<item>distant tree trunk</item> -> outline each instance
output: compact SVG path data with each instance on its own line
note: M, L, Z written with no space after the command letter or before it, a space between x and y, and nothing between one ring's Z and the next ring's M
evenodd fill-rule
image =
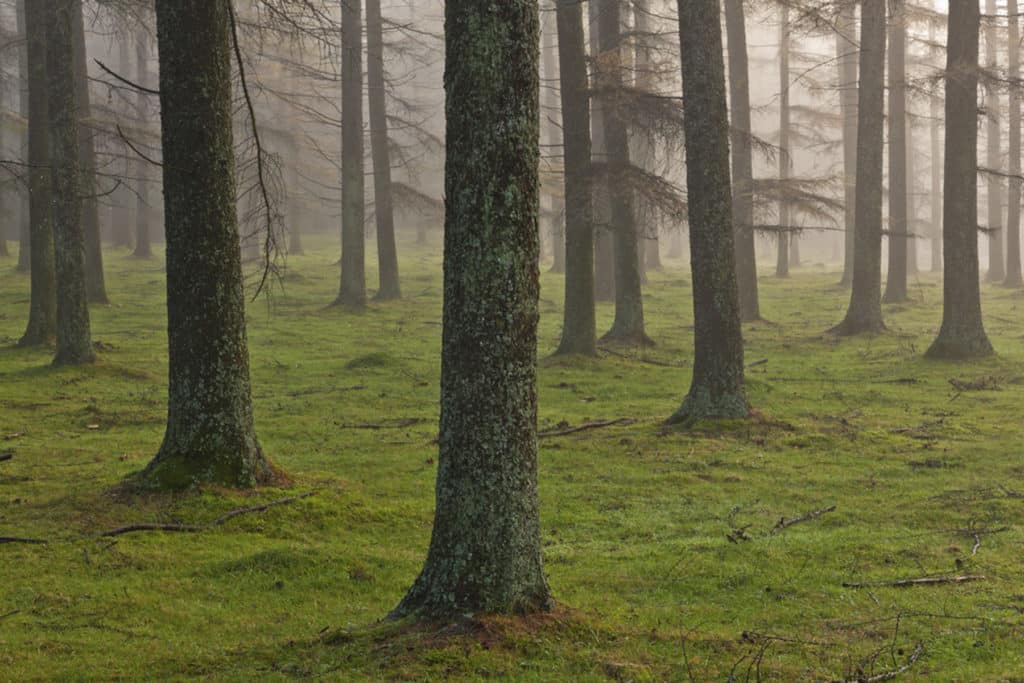
M945 140L944 205L944 296L943 319L937 338L927 352L925 357L958 359L989 355L993 350L983 325L980 297L977 220L977 103L980 15L978 2L955 2L950 5L947 50L945 116L946 127Z
M374 298L383 301L401 298L398 261L395 234L393 201L391 182L391 164L388 134L384 59L383 23L380 0L366 0L367 27L367 78L374 188L374 194L379 266L379 290Z
M612 301L615 297L615 261L613 249L610 193L610 184L606 174L594 180L593 187L594 196L593 216L595 228L595 297L597 301ZM592 97L591 102L592 146L592 159L595 164L609 166L609 156L606 138L606 104L601 97ZM598 24L601 12L601 0L588 3L590 54L592 60L598 60L604 51Z
M916 165L913 128L913 121L914 117L908 100L906 132L906 162L908 226L906 269L908 276L917 276L919 272L918 262L919 240L917 203L918 193L915 186L916 172Z
M557 28L556 24L557 0L550 0L541 10L542 69L544 81L541 88L541 129L546 148L554 154L556 150L563 147L563 137L554 122L558 115L559 105L558 85L559 81ZM551 192L550 197L550 215L552 259L551 273L562 274L566 273L566 234L565 197L557 197L557 192ZM589 129L587 139L589 145ZM563 172L565 163L563 158Z
M143 473L144 480L152 487L178 490L201 482L242 488L270 480L272 472L258 445L253 422L241 260L236 209L235 163L232 124L231 0L156 0L165 211L169 368L167 429L160 450Z
M1009 179L1007 233L1006 247L1007 251L1005 287L1019 287L1023 285L1021 262L1021 238L1020 233L1022 190L1021 173L1021 96L1018 88L1009 88ZM1017 0L1007 0L1007 10L1009 17L1009 69L1008 78L1012 81L1017 81L1020 77L1020 32Z
M986 276L987 282L1002 282L1005 276L1003 244L1002 199L1001 179L990 174L987 179L987 226L991 232L988 235L989 269ZM995 171L1002 167L1000 117L1000 100L998 86L993 84L986 88L985 108L986 112L986 141L987 145L986 166ZM997 28L993 20L985 25L986 69L994 74L998 68L997 59ZM986 14L996 17L996 0L986 0Z
M364 219L365 215L364 170L362 59L362 37L361 0L342 0L342 103L341 107L342 127L342 226L341 235L342 247L340 288L335 304L359 308L366 304Z
M635 78L637 87L644 91L652 92L656 66L654 50L652 45L654 33L651 23L652 15L650 7L650 0L633 0ZM657 271L663 268L660 255L660 237L657 223L653 221L653 212L644 206L647 202L642 198L636 198L641 207L640 218L637 222L640 239L640 251L641 273L652 270ZM638 137L638 157L637 162L644 170L651 171L655 160L655 144L650 134L642 131Z
M837 17L836 46L840 93L840 111L842 120L843 148L845 227L844 240L844 267L840 285L848 286L852 285L855 252L856 214L857 133L858 125L858 83L856 7L855 3L841 3Z
M25 21L25 0L17 0L16 7L17 34L21 44L18 49L19 99L19 113L24 120L28 121L29 111L29 81L28 58L28 42L26 38ZM30 270L31 260L31 246L30 191L19 191L19 250L17 272L26 272ZM29 138L27 127L21 138L21 158L27 162L29 155Z
M48 344L56 335L56 290L53 235L51 213L50 144L46 63L48 2L25 2L25 18L29 99L28 133L29 141L28 159L29 167L31 278L31 298L29 318L26 330L19 342L19 346L34 346Z
M680 408L668 419L668 423L688 423L703 418L743 418L749 413L744 387L744 354L734 256L734 231L728 150L729 124L726 102L723 51L718 0L678 0L682 65L687 181L689 205L691 257L694 308L695 354L691 387Z
M942 203L942 159L943 151L940 144L940 135L942 100L941 95L936 92L929 97L930 110L931 180L930 206L931 214L931 245L930 268L932 272L941 272L943 259L942 253L943 233L942 220L943 216ZM929 22L929 42L934 45L937 39L936 32L936 22Z
M114 247L123 248L130 248L133 243L131 225L133 220L130 205L136 201L128 183L123 183L120 188L115 189L111 196L112 205L111 212L111 239ZM131 72L130 44L127 38L127 26L118 41L118 73L127 74ZM132 175L137 171L133 157L134 153L125 146L125 155L124 171L126 175ZM134 113L128 108L126 113L130 116Z
M731 139L733 196L732 205L735 228L735 257L740 307L741 322L757 321L760 317L754 231L752 131L747 50L743 0L724 0L728 43L730 104L731 110Z
M149 162L141 158L135 158L133 165L136 182L136 221L134 257L144 259L152 258L151 238L149 220L150 175ZM136 44L136 82L143 86L148 80L148 70L149 52L148 37L145 28L141 28L135 32ZM148 95L139 90L136 94L136 115L140 130L150 121Z
M888 127L889 131L889 246L888 271L883 303L903 303L907 298L907 247L908 207L907 186L907 134L905 60L906 29L905 10L902 0L895 0L889 31L889 99Z
M856 214L856 244L850 305L844 320L831 331L839 335L850 335L879 332L885 329L881 308L882 168L883 164L884 88L886 30L886 0L865 0L862 4L862 20L860 58L860 84L858 94L858 130Z
M537 0L447 0L446 5L446 147L445 292L442 353L441 410L435 520L429 551L423 570L393 615L413 614L427 618L449 618L471 613L522 614L550 609L551 599L542 568L537 490L536 337L538 316L539 106L539 30Z
M578 0L557 0L557 26L564 157L565 237L565 300L562 336L556 354L596 355L596 335L594 285L594 229L592 211L592 191L589 89L583 25L582 8Z
M790 261L789 243L790 237L790 206L784 195L786 182L790 177L792 162L789 146L790 126L790 82L789 63L790 41L789 6L782 3L779 7L780 25L779 61L780 90L779 97L779 143L778 158L780 189L780 198L778 204L780 230L778 231L776 277L782 278L789 277Z

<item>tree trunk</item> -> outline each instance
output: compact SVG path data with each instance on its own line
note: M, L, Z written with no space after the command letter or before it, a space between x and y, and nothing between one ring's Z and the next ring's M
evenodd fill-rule
M940 272L942 268L942 241L943 237L942 216L942 159L943 151L940 144L940 135L942 98L940 94L936 93L929 97L930 107L931 178L930 208L931 214L931 241L930 268L932 272ZM936 41L936 22L932 21L929 25L929 42L934 45Z
M635 85L642 92L654 92L654 86L656 65L653 44L655 33L651 23L652 15L650 7L650 0L633 0ZM653 221L653 212L645 208L646 200L638 197L640 209L637 221L640 249L639 258L641 275L645 276L647 271L657 271L663 268L660 256L660 240L658 223ZM655 160L655 142L649 132L641 131L636 136L638 153L637 164L646 171L652 171Z
M135 258L152 259L151 234L149 220L150 173L149 162L136 156L133 160L134 174L136 178L136 194L135 249L133 254ZM149 47L146 29L141 28L135 32L136 44L136 82L144 86L148 80ZM139 125L139 129L143 130L150 119L148 96L139 90L136 94L136 119Z
M743 0L724 0L728 43L730 104L731 110L731 139L733 196L732 205L735 224L735 255L741 322L748 322L760 319L754 230L752 132L747 49Z
M888 271L883 303L903 303L907 298L907 229L908 225L907 168L907 134L905 62L906 26L904 6L902 0L896 0L889 30L889 100L888 126L889 130L889 246Z
M1022 190L1021 175L1021 96L1018 88L1009 88L1009 171L1008 210L1006 244L1007 251L1005 287L1019 287L1023 285L1021 262L1021 238L1020 233ZM1008 78L1015 83L1020 77L1020 32L1017 0L1007 0L1007 10L1009 17L1009 69Z
M546 148L553 154L564 147L563 137L554 122L559 113L559 82L557 29L556 24L557 0L551 0L541 10L542 69L543 81L541 88L541 129ZM548 192L550 198L549 217L552 256L553 260L550 272L563 275L566 271L566 236L565 197L559 197L556 191ZM562 163L564 173L565 159ZM549 164L556 168L558 164ZM589 144L589 133L587 139Z
M364 220L365 214L362 67L362 37L361 0L342 0L342 102L341 106L342 128L342 216L341 237L342 247L340 288L335 304L358 308L366 305Z
M169 370L167 429L159 451L142 476L154 488L179 489L202 483L245 488L271 479L272 471L257 442L252 409L241 260L236 209L235 161L232 128L232 32L230 0L156 0L165 208Z
M595 231L595 297L597 301L612 301L615 297L615 259L613 249L610 195L610 185L607 174L600 174L593 184L593 216ZM606 131L607 106L602 97L591 97L592 157L593 163L608 167L609 161ZM600 0L588 3L590 54L591 60L598 60L603 52L598 24L601 12Z
M886 28L886 0L863 0L858 100L858 115L857 188L855 209L856 243L851 298L845 319L831 331L840 335L881 332L885 329L882 317L881 304L882 170L883 165L884 87Z
M133 242L131 225L133 221L132 213L130 206L136 201L129 184L125 182L111 194L111 218L110 235L113 247L130 248ZM118 73L127 74L131 72L130 44L127 39L122 38L118 43ZM130 176L137 172L134 157L135 153L124 146L125 159L124 164L124 174ZM122 110L129 117L138 115L129 106ZM123 29L127 36L127 25Z
M668 419L668 423L690 423L701 418L743 418L749 413L744 387L744 356L734 255L734 230L729 163L729 122L726 102L723 51L718 0L678 0L682 69L687 180L689 203L691 258L694 303L695 355L691 387L680 408Z
M446 208L441 410L435 520L425 568L393 614L445 619L471 613L522 614L550 609L551 601L542 566L537 488L536 341L539 291L538 240L539 184L539 29L537 0L447 0L446 5Z
M561 341L556 354L596 355L596 335L594 287L594 229L592 211L592 191L589 89L581 4L576 0L557 0L557 28L564 157L565 237L565 295L564 320Z
M19 99L19 115L27 121L29 114L29 90L28 45L25 27L25 0L17 0L16 7L17 34L21 43L18 49ZM31 260L31 246L30 191L22 189L19 183L19 248L17 272L26 272L30 270ZM27 161L29 157L29 135L26 127L21 139L21 159Z
M383 23L380 0L366 0L367 28L367 76L375 207L379 269L379 289L374 299L383 301L398 299L401 295L395 232L387 117L384 61Z
M920 235L918 228L918 200L919 194L915 185L916 173L916 163L914 141L914 115L912 111L912 101L908 100L908 105L906 129L906 143L905 147L906 161L908 227L906 268L908 277L917 276L919 272L918 260Z
M858 83L856 7L855 3L842 3L837 17L836 46L840 94L840 111L842 120L844 185L844 267L840 285L849 287L852 283L854 266L856 222L856 192L858 105Z
M792 164L789 147L790 123L790 81L789 64L790 42L789 5L783 4L779 6L780 20L779 67L780 86L779 101L779 139L778 162L780 186L780 193L785 193L785 185L790 176ZM783 278L789 277L790 261L789 243L790 207L784 196L780 194L778 205L779 217L779 230L777 240L777 254L776 277Z
M18 346L35 346L49 343L56 334L56 289L53 236L51 214L50 144L46 63L48 2L25 2L25 23L27 42L27 61L29 96L28 109L29 167L31 278L30 314L26 330Z
M943 319L937 338L927 352L925 357L957 359L989 355L993 350L983 326L980 296L977 219L977 124L978 54L980 22L979 5L975 2L957 2L950 5L946 75L944 205L943 229L944 239L944 296Z
M987 226L990 231L988 237L989 269L986 276L987 282L1001 282L1005 277L1003 245L1002 198L1001 179L990 174L986 180L987 190ZM986 88L985 108L986 112L986 166L995 171L1002 167L1001 150L1000 105L998 86L993 84ZM986 23L985 36L986 58L986 69L991 73L997 73L997 29L994 20ZM986 0L986 14L996 17L996 0Z

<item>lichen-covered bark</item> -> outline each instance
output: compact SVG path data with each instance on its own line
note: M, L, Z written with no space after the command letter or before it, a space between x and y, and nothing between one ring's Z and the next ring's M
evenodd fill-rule
M167 429L160 450L143 473L143 480L152 487L175 489L202 483L245 487L270 479L270 468L257 444L252 409L242 276L235 198L235 162L232 129L231 51L228 0L156 0L157 28L160 63L160 93L167 250L166 254L169 368Z
M887 280L883 300L886 304L907 301L908 218L907 129L905 56L906 34L905 6L902 0L896 0L894 11L890 20L889 36L890 50L888 64L889 96L888 100L889 108L888 124L889 132L889 251Z
M744 354L734 256L734 230L729 161L729 123L726 102L723 54L718 0L678 0L682 69L687 180L693 289L695 354L691 387L680 408L668 419L669 423L684 423L703 418L742 418L749 413L744 387Z
M371 144L373 162L374 202L376 220L380 286L375 298L379 300L393 300L401 297L398 262L395 235L393 201L391 183L391 164L388 140L384 60L383 24L380 0L366 0L367 28L367 75Z
M28 42L26 36L24 0L16 0L16 27L20 45L17 52L19 83L19 114L27 121L29 117L29 87ZM19 248L17 272L28 272L31 267L31 226L30 191L19 191ZM27 126L21 140L22 159L29 158L29 138Z
M596 354L596 333L594 279L594 232L592 208L590 113L582 8L576 0L557 0L556 18L558 35L564 159L566 247L565 266L565 300L562 336L556 354L580 354L592 356Z
M845 319L831 331L839 336L881 332L885 329L881 307L882 176L884 143L884 84L886 33L886 0L864 0L861 10L862 14L859 69L857 155L855 221L855 251L851 298Z
M978 2L957 2L950 5L946 72L944 200L943 230L944 238L943 320L937 337L925 355L930 358L959 359L989 355L994 351L984 330L980 297L977 220L977 129L976 125L980 15Z
M1001 282L1005 277L1003 242L1002 205L1002 179L990 174L986 180L987 190L987 226L990 230L988 237L989 270L986 275L987 282ZM986 88L985 106L986 134L986 166L991 169L999 169L1003 167L1001 151L1000 98L997 84L989 84ZM985 31L985 69L991 73L998 73L997 53L998 33L996 21L987 21ZM996 0L986 0L986 13L992 17L997 16Z
M24 5L25 26L27 41L27 63L29 94L28 102L29 174L28 182L30 201L31 298L28 325L19 343L20 347L48 344L56 334L56 289L53 236L50 212L50 152L48 102L46 67L46 40L47 2L29 2Z
M789 6L782 3L779 7L780 26L779 55L779 142L778 159L779 179L784 183L791 176L792 160L789 145L791 120L790 101L790 70L789 66L790 48ZM790 235L788 231L790 222L790 205L785 199L781 198L778 203L778 210L780 230L777 237L777 250L776 277L784 278L789 277L790 263Z
M152 258L151 238L149 220L150 162L136 157L133 161L134 174L136 178L136 200L135 245L133 257L144 259ZM135 32L136 60L136 83L144 85L148 82L149 42L145 28L141 28ZM138 90L135 103L137 120L141 123L146 123L151 115L147 94Z
M735 223L735 254L741 322L758 321L760 317L754 230L752 132L746 35L743 0L724 0L728 44L730 109L733 194L733 216Z
M362 36L361 0L342 0L342 54L341 58L342 98L341 106L342 128L342 216L341 237L342 247L340 287L335 304L359 308L366 304L364 220L365 216L364 175Z
M537 0L448 0L445 7L447 148L441 413L435 519L426 566L393 614L443 618L470 613L523 613L548 609L552 605L541 562L537 490L536 385L536 335L538 318L539 102L538 60L539 42Z
M840 100L840 112L842 120L844 197L844 263L843 274L840 282L841 286L851 286L855 253L855 212L856 178L858 82L856 7L855 2L846 2L839 5L835 32Z
M1009 136L1008 143L1009 167L1008 210L1006 244L1007 252L1005 286L1012 287L1021 287L1024 283L1022 278L1020 225L1021 219L1022 184L1020 177L1021 171L1021 96L1018 88L1011 88L1009 94ZM1008 77L1012 80L1020 79L1020 23L1017 0L1007 0L1007 10L1009 18L1008 37Z

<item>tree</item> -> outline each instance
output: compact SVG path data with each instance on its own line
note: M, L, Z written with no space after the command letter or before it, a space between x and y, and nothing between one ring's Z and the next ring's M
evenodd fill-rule
M46 2L26 2L24 6L25 28L27 43L27 65L29 94L28 145L30 213L31 300L29 318L26 330L19 342L19 346L35 346L49 343L56 334L56 288L53 233L51 228L50 205L51 193L49 124L46 61L47 38L46 34L48 6Z
M233 16L230 0L156 0L165 209L169 371L167 428L161 448L143 473L143 480L152 487L178 489L201 483L243 487L270 480L272 472L257 443L252 408L241 261L236 210L235 160L232 127L231 55Z
M448 0L445 4L447 137L445 179L446 200L441 410L435 520L425 567L393 614L441 618L480 612L516 614L550 609L551 601L542 567L537 496L536 355L539 286L538 241L539 183L539 21L537 0Z
M564 156L565 236L565 295L564 318L561 340L556 354L571 354L596 355L596 338L594 276L594 230L592 208L590 109L582 8L578 0L557 0L556 11Z
M745 21L742 0L725 0L725 12L728 42L732 166L733 212L735 223L735 257L741 321L746 322L760 320L754 229L752 131Z
M726 102L723 51L718 0L678 0L683 90L687 180L694 310L695 355L691 387L680 408L668 419L668 423L688 423L700 418L743 418L749 413L744 387L743 343L734 257L734 231L729 163L729 123Z
M141 158L135 158L133 164L136 179L135 188L136 192L135 243L133 257L143 259L152 259L151 239L149 221L149 208L150 162ZM135 33L136 59L136 82L144 86L148 79L149 51L149 42L145 26L140 26ZM147 94L139 89L136 93L136 116L141 128L149 121L150 109Z
M942 198L941 194L942 182L942 150L940 140L942 97L938 92L934 92L929 96L930 116L930 123L929 127L931 152L930 157L931 175L930 209L932 230L931 235L931 243L930 268L932 272L939 272L942 267ZM929 44L936 45L936 21L929 21Z
M986 183L989 268L985 279L990 282L1001 282L1005 277L1002 219L1002 196L1001 179L990 172ZM986 117L986 167L992 171L997 171L1001 166L1000 98L997 85L991 84L986 87L985 107ZM986 24L985 35L985 69L994 74L998 70L997 55L997 28L994 21L996 14L996 0L986 0L986 13L994 20Z
M784 278L789 277L790 259L790 206L784 195L785 184L791 175L792 160L789 141L791 120L790 103L790 73L789 69L790 43L789 7L786 3L779 6L780 22L779 63L780 90L779 95L779 139L778 162L780 186L780 194L778 210L779 220L779 231L777 235L777 252L776 277Z
M989 355L994 351L984 329L980 299L977 222L977 111L980 14L978 2L957 2L950 5L946 68L944 202L943 206L944 268L944 299L942 323L937 337L925 355L930 358L960 359Z
M856 188L858 107L858 83L856 6L855 2L845 2L839 5L835 34L840 97L840 112L842 120L844 198L844 267L840 285L847 286L852 285L855 248L856 214Z
M862 5L858 103L858 114L854 269L850 304L844 320L831 331L839 335L851 335L884 331L881 307L882 176L884 115L883 110L886 31L886 0L864 0Z
M380 285L375 298L379 300L393 300L401 297L398 262L395 235L394 214L391 181L391 163L388 134L384 62L383 22L380 0L366 0L367 28L367 75L371 144L373 163L374 203L376 220Z
M609 174L596 174L593 184L593 216L595 228L595 297L597 301L612 301L616 292L611 210ZM606 130L606 122L608 105L604 98L595 95L591 97L592 153L593 166L609 167L609 154ZM600 60L604 51L599 26L602 9L601 1L588 2L590 57L595 62ZM593 87L598 86L596 72Z
M25 0L16 0L16 27L20 44L18 50L19 108L19 115L27 121L29 117L29 88L28 41L26 37L25 18ZM31 190L20 193L19 230L19 248L17 272L25 272L30 270L31 256ZM29 136L27 131L22 135L21 145L22 159L28 160L29 154Z
M893 9L889 32L890 51L888 64L889 70L889 113L888 117L889 137L889 248L888 273L883 302L888 303L905 302L907 297L908 211L906 75L905 67L906 25L905 7L902 0L893 3Z
M1008 210L1006 244L1007 252L1005 286L1012 287L1019 287L1023 285L1021 262L1021 239L1020 232L1022 191L1021 172L1021 97L1019 88L1014 85L1009 91L1009 169ZM1007 0L1007 10L1009 18L1008 78L1016 84L1020 78L1020 30L1017 0Z
M342 0L342 45L341 54L342 100L341 107L342 129L342 215L341 237L342 245L340 289L335 304L359 308L366 304L364 219L365 209L364 184L364 168L362 58L362 39L361 0Z
M557 86L561 77L558 69L557 12L557 0L551 0L541 8L541 61L542 76L541 99L541 128L544 147L554 154L564 146L560 127L555 124L556 113L559 109L560 87ZM549 200L547 210L552 250L552 265L550 272L563 275L566 271L566 249L565 198L552 188L547 188L548 182L542 182L542 188L546 190ZM543 179L553 183L555 173L542 174ZM558 164L549 159L548 166L557 168ZM589 110L587 139L589 144ZM562 165L564 171L564 159Z

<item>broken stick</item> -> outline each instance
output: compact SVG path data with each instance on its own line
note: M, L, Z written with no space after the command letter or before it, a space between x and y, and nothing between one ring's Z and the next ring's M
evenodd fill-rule
M13 453L2 453L4 454L0 454L0 462L2 462L10 460L13 458Z
M824 508L808 513L799 517L788 520L784 517L779 520L769 533L769 535L773 535L787 528L796 524L814 519L822 515L835 510L837 506L833 504Z
M958 576L927 577L889 581L867 582L844 582L842 586L848 588L887 587L905 587L917 585L928 585L954 583L960 583L985 580L985 576L981 575L962 575Z
M621 425L632 424L635 420L628 418L621 418L613 420L585 423L577 426L561 429L547 430L538 432L538 438L561 436L594 429L617 425Z

